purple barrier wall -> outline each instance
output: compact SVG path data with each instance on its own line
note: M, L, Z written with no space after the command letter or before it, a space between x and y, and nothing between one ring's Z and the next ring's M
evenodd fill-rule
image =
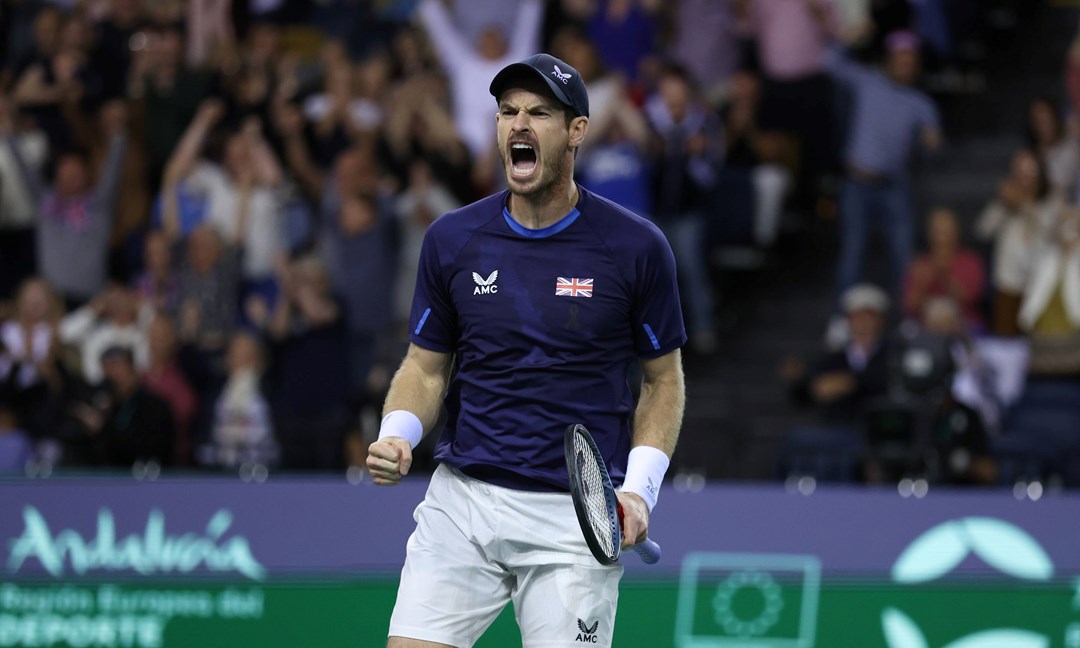
M368 483L351 485L341 478L297 479L272 476L265 484L246 483L233 479L163 479L152 483L116 478L0 482L0 540L4 553L0 580L37 576L70 577L87 576L217 574L257 580L275 576L347 574L363 571L397 571L403 561L405 542L412 529L412 510L422 498L427 479L411 479L397 488L378 488ZM1041 547L1059 575L1080 573L1080 494L1050 494L1037 501L1016 501L1011 492L931 490L925 498L901 498L895 490L820 488L810 496L791 494L778 485L710 485L696 493L665 489L652 521L652 536L664 547L664 561L655 568L645 567L633 556L624 561L630 574L671 576L691 551L817 555L825 575L886 574L911 542L939 524L961 521L950 533L964 543L965 518L994 519L1022 529ZM986 564L970 556L958 568L981 571Z

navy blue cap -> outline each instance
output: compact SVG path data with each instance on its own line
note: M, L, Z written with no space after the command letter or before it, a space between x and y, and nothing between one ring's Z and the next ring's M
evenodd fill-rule
M544 80L555 96L577 116L589 117L589 101L585 85L578 71L563 61L549 54L541 53L505 67L495 76L490 85L489 91L496 99L519 78L523 75L531 75L538 76Z

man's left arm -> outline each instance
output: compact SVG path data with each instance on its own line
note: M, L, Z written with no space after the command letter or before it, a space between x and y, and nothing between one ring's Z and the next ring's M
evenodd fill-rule
M98 213L102 216L97 222L104 227L111 227L112 219L122 178L123 166L127 142L127 109L121 101L115 99L102 107L100 120L105 135L107 150L94 190L93 199Z
M635 412L631 450L624 482L617 495L623 508L624 547L640 543L648 536L648 515L656 502L661 483L677 443L685 408L685 388L680 349L677 349L660 357L642 360L643 380L639 402Z

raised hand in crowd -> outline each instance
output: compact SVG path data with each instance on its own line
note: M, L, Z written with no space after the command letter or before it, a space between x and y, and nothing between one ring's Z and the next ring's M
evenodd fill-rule
M104 105L101 110L100 119L103 132L110 138L114 136L123 134L127 128L129 116L129 112L126 103L122 100L112 100Z

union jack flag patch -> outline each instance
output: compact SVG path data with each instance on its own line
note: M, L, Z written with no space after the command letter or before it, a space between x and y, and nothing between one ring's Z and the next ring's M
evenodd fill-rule
M585 278L587 279L557 277L555 296L586 297L592 298L593 294L593 278Z

